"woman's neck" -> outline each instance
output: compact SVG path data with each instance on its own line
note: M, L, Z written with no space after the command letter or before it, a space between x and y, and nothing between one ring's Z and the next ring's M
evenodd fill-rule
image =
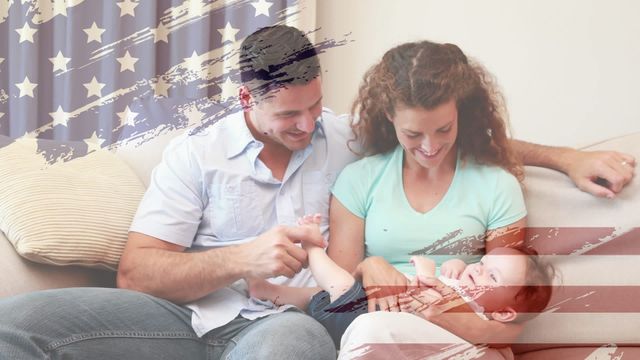
M450 178L451 174L455 172L457 160L457 149L453 148L448 153L440 164L436 167L427 168L418 163L415 159L406 153L404 149L403 164L403 171L405 175L415 178L423 179L427 181L435 181Z

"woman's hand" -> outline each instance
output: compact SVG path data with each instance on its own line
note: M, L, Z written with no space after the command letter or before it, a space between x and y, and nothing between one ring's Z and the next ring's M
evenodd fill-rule
M415 285L410 288L406 293L400 296L400 304L402 312L409 312L430 320L448 310L461 305L465 303L459 294L436 278L418 275L415 280Z
M400 310L398 300L398 295L407 292L408 280L403 274L398 271L382 257L368 257L358 265L355 274L356 277L361 278L363 286L367 294L368 304L368 311L372 312L377 310L399 312Z

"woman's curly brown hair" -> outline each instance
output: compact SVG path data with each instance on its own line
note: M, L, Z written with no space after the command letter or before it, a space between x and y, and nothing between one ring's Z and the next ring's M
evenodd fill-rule
M503 97L497 89L492 77L481 65L469 60L457 46L452 44L439 44L427 41L421 41L399 45L386 52L381 61L368 70L359 89L358 96L352 107L354 140L362 146L364 155L373 155L390 151L398 145L397 135L389 117L394 117L396 106L419 107L430 110L451 100L456 100L458 114L458 129L457 144L462 160L471 155L477 163L500 166L522 180L523 176L521 164L511 148L507 134L506 110Z

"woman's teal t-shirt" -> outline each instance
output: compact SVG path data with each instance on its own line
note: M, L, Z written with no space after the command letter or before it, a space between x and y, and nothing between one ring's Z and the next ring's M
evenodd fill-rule
M458 157L454 178L445 195L435 207L426 213L419 213L411 207L405 195L402 178L403 149L399 146L392 151L362 159L349 165L341 172L332 189L333 195L353 214L365 220L365 256L382 256L401 272L412 276L415 272L408 259L413 255L424 255L436 261L438 269L445 260L459 258L468 263L476 262L485 252L484 236L487 230L495 229L512 224L526 216L526 210L520 184L513 175L499 167L478 164L471 160L462 161Z

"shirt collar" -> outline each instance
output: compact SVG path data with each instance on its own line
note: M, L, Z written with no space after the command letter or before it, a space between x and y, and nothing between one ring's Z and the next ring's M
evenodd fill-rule
M226 155L228 159L230 159L244 152L248 148L250 144L257 142L251 133L246 123L243 111L238 111L225 119L226 123L225 126L228 131L226 133Z
M260 142L253 137L246 123L243 111L239 111L225 119L226 122L225 127L230 131L227 131L227 149L226 154L228 160L239 155L247 150L252 143L261 144ZM326 136L322 116L315 122L315 128L311 143L318 137L324 138Z

